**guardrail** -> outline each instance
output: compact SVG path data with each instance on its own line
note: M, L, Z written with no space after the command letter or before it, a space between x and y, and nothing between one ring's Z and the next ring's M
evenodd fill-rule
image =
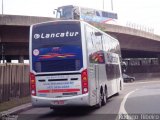
M0 103L12 100L12 99L25 97L30 95L29 77L29 66L30 65L21 63L15 64L11 63L7 63L5 64L0 64Z

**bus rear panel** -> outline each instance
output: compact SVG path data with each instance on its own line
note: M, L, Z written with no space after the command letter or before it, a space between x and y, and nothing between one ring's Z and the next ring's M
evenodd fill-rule
M42 106L77 105L83 105L81 104L87 105L89 104L88 99L88 88L87 71L84 67L83 62L83 52L82 47L80 23L79 21L71 22L62 21L60 22L52 22L33 25L31 28L30 54L31 70L30 76L31 84L32 102L34 106Z

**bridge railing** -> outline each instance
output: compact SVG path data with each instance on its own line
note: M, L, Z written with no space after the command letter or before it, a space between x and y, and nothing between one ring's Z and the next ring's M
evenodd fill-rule
M7 63L5 64L0 64L0 103L12 100L12 99L25 97L30 95L29 77L29 65L27 64L19 64Z

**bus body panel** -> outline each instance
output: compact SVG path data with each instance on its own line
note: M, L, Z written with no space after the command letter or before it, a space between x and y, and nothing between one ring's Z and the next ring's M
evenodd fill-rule
M109 97L112 96L112 95L117 93L120 92L120 81L122 85L123 84L123 80L121 74L120 58L120 54L118 46L118 41L110 37L108 35L106 40L106 35L104 38L103 34L105 35L107 34L103 32L92 26L88 24L85 24L84 32L85 36L85 40L87 45L87 55L88 53L87 60L87 65L89 76L89 85L90 101L91 105L94 105L98 103L99 101L99 96L100 90L102 87L104 92L106 86L108 98ZM102 44L110 44L113 43L115 44L109 48L115 49L114 45L116 46L118 50L116 52L118 53L113 52L110 50L105 48L105 45ZM112 71L108 72L108 71L110 68L114 69L117 71L112 73ZM104 41L108 41L109 42L104 43ZM110 67L107 65L111 65ZM108 39L110 39L110 41L109 41ZM109 54L110 56L107 55Z
M84 94L82 95L74 96L70 97L54 98L49 98L43 97L33 96L31 97L32 103L33 106L38 107L54 107L54 106L56 107L61 106L59 107L64 106L90 106L88 94Z

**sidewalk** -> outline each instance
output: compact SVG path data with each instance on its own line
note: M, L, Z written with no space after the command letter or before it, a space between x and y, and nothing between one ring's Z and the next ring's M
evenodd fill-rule
M28 104L24 104L10 109L2 112L0 112L0 120L2 119L3 120L3 118L9 118L7 117L18 113L19 112L21 112L32 108L32 104L30 103L26 103Z
M32 108L32 104L31 103L28 103L21 105L10 109L2 112L0 112L1 116L3 114L15 114L22 111Z
M0 103L0 120L16 120L18 119L14 119L14 116L20 112L27 110L32 108L31 99L31 97L29 96L22 98L15 98L11 100L6 102Z
M135 77L135 81L139 82L144 81L155 81L160 80L160 73L134 73L132 74L128 74L126 75L134 76Z

